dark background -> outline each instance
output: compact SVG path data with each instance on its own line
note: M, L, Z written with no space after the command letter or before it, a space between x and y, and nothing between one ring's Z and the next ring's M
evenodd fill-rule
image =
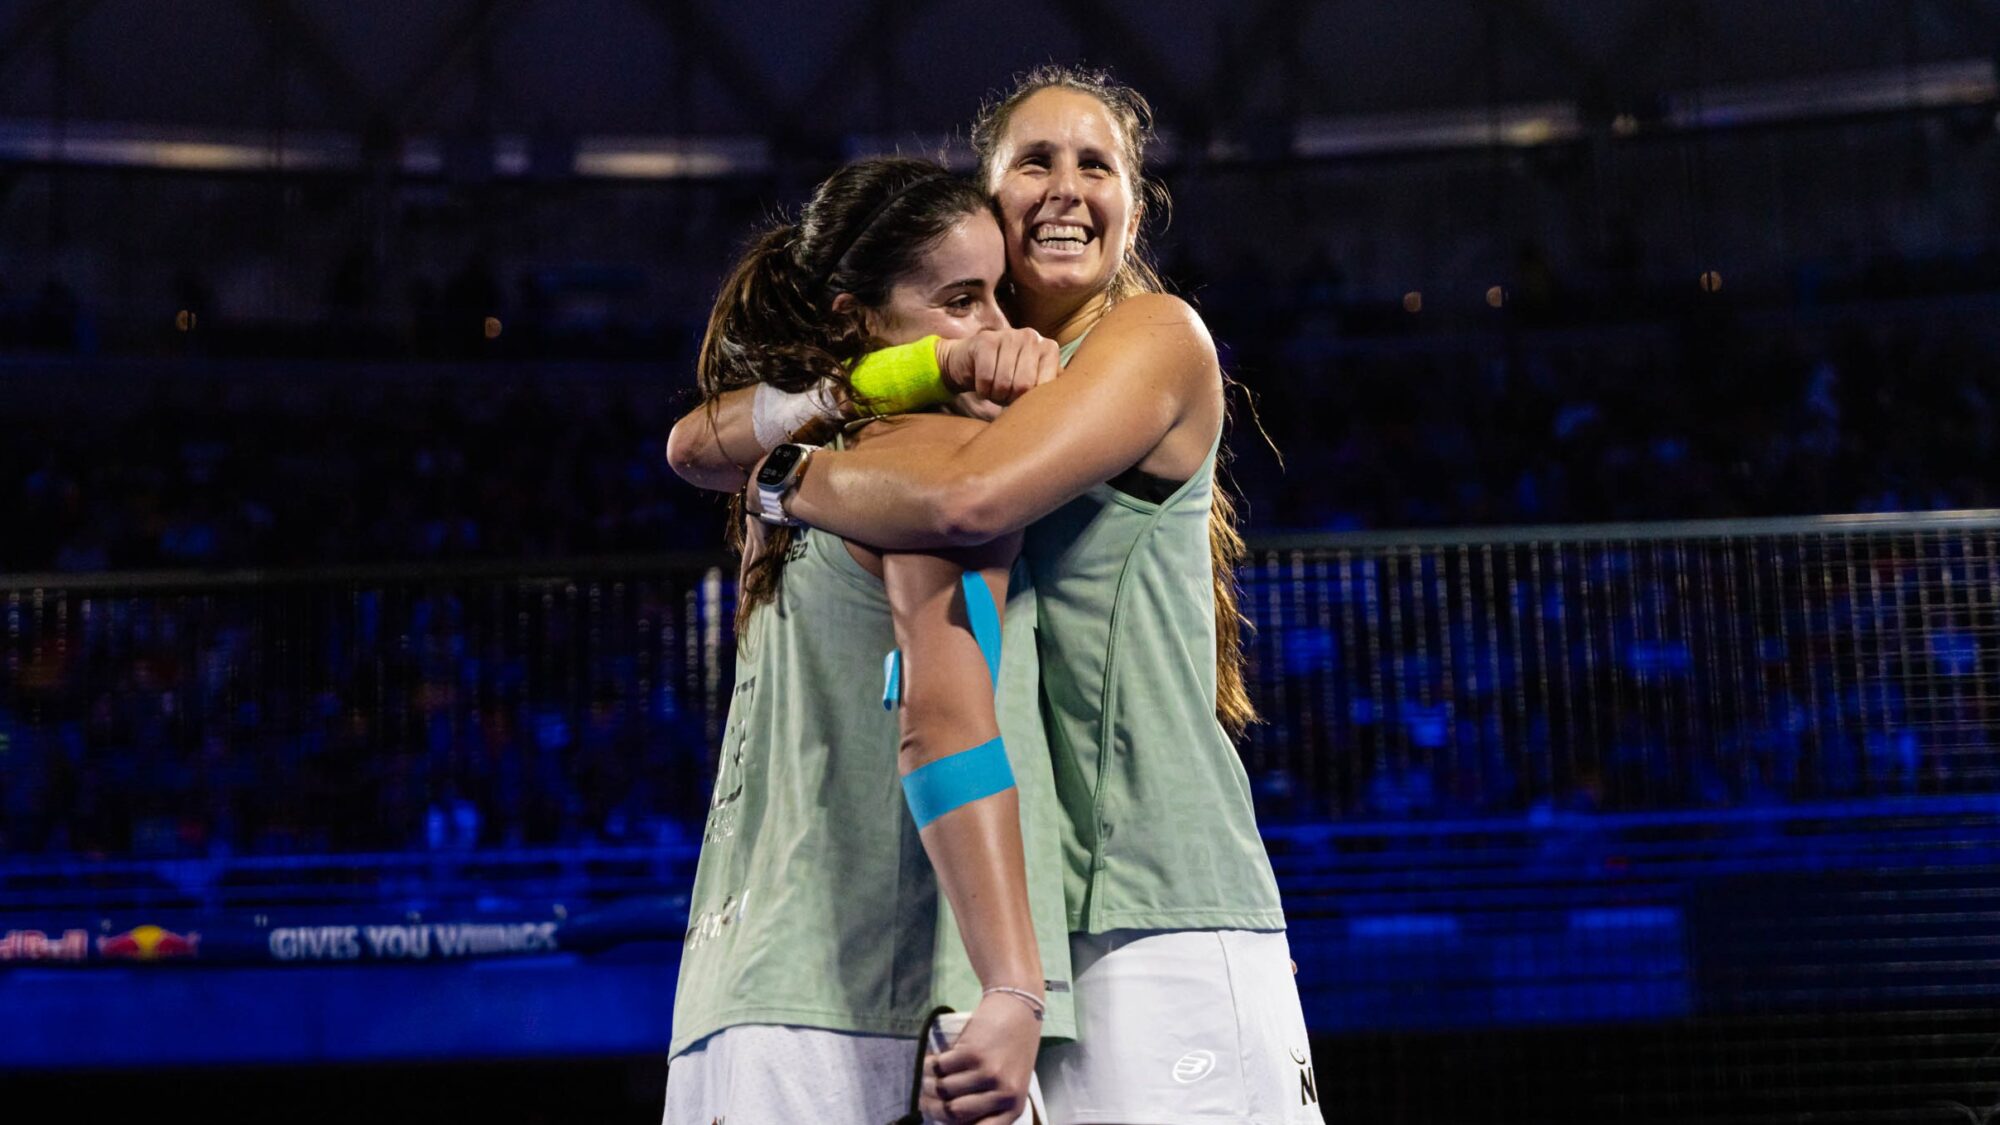
M495 918L686 891L677 858L642 876L616 866L697 838L729 658L718 502L675 481L660 457L716 283L754 226L791 209L842 159L900 150L969 165L965 126L1014 71L1049 59L1107 66L1152 98L1162 132L1150 169L1176 200L1150 227L1162 272L1207 318L1237 383L1233 473L1258 551L1245 575L1264 725L1244 745L1302 953L1329 1121L1951 1121L1995 1100L1989 828L2000 677L1992 527L1828 538L1810 524L1734 525L1735 547L1681 532L1526 542L1506 527L1993 508L2000 387L2000 5L1986 0L1431 0L718 3L714 0L3 0L0 15L0 930L83 924L100 936L146 921L240 937L275 910L321 921L455 910ZM98 1118L656 1120L668 1011L587 1048L558 1002L597 969L673 968L670 943L557 965L542 1013L503 1038L353 1059L336 1044L246 1066L235 1033L187 1046L272 985L193 967L0 968L23 1013L82 1013L0 1052L7 1097ZM324 970L324 993L371 996L392 1025L415 1003L358 967Z

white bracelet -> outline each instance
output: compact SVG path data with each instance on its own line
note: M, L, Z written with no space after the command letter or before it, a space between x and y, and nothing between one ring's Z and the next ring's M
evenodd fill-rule
M982 995L990 995L999 993L1017 997L1030 1007L1037 1022L1045 1019L1046 1004L1043 1000L1026 990L1010 986L991 986L983 989Z
M833 385L826 379L803 391L787 392L767 383L758 384L752 402L753 434L760 448L767 452L779 445L788 442L799 428L819 418L838 420L842 416Z

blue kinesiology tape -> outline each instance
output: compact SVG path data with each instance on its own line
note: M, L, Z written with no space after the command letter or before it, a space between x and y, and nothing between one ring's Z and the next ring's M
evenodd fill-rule
M906 801L920 830L954 809L1014 787L1015 781L1002 738L996 737L983 744L934 761L913 771L902 778ZM978 573L969 571L961 577L969 626L987 664L992 684L997 692L1001 654L1001 628L997 608L988 587ZM891 709L900 702L901 670L900 652L891 652L885 660L884 706Z
M962 577L962 584L970 627L988 666L992 682L997 692L1000 671L1001 649L1001 627L997 609L987 585L977 572L967 571Z
M967 571L962 578L962 589L966 602L969 626L988 666L990 679L997 692L1001 650L1001 629L997 608L989 590L976 572ZM885 710L895 710L902 700L902 663L900 650L892 650L884 657L884 684L882 704Z
M1002 737L996 737L983 744L931 762L904 776L902 781L907 803L920 830L950 811L1013 787L1015 782Z
M882 698L882 705L885 710L894 710L901 704L901 657L900 650L891 650L884 658L884 686Z

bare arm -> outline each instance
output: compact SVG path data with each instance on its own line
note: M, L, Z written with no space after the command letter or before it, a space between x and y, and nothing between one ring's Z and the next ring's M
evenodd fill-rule
M765 453L754 436L753 413L754 387L746 387L725 393L710 404L699 406L677 421L669 435L665 454L672 470L689 483L704 489L729 492L739 490L748 482L748 471Z
M958 445L924 438L880 441L862 449L817 454L788 508L806 523L888 548L911 549L982 542L1024 526L1093 486L1136 465L1169 477L1190 475L1206 454L1222 416L1221 375L1213 344L1193 310L1174 297L1148 295L1123 302L1103 319L1062 377L1019 399L998 419Z
M936 346L941 375L947 386L960 394L960 409L982 416L988 416L977 404L1006 405L1037 385L1054 377L1058 370L1055 345L1028 329L991 329L965 337L939 340ZM684 415L670 431L666 453L671 468L688 483L710 490L735 491L746 485L750 471L769 449L756 437L755 387L744 387L726 393ZM853 417L853 405L842 399L838 408Z
M1018 534L979 547L934 553L884 555L884 577L905 669L898 770L905 775L931 762L983 744L999 735L990 671L970 630L959 583L969 570L986 583L998 607L1005 605L1009 567L1020 546ZM1043 975L1029 905L1017 791L1011 788L944 813L919 833L946 898L951 904L968 957L983 987L1006 986L1041 996ZM982 1119L993 1113L1011 1121L1024 1103L1042 1029L1032 1009L1016 995L985 995L956 1046L938 1060L941 1093L951 1098L952 1119Z

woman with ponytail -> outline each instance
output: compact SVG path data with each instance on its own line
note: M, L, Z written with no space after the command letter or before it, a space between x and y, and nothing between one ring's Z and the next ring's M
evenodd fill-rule
M1244 688L1234 569L1244 550L1220 476L1227 385L1206 327L1190 305L1163 292L1140 247L1146 218L1164 208L1165 193L1143 174L1151 111L1140 94L1097 73L1046 66L1026 75L973 126L982 186L994 195L1008 254L1010 316L1061 345L1064 372L962 442L911 432L827 456L775 501L788 518L895 549L975 543L1026 529L1024 553L1037 590L1044 708L1064 817L1063 844L1079 1039L1045 1051L1039 1069L1054 1121L1144 1125L1203 1120L1301 1125L1322 1120L1278 893L1231 736L1256 717ZM724 484L754 465L754 448L704 461L701 472ZM927 1080L947 1108L968 1089L944 1057ZM947 356L939 380L959 386L996 377ZM723 404L721 418L748 408L742 400Z
M1027 1116L1039 1043L1072 1037L1057 798L1039 711L1032 589L1014 565L1018 535L974 547L888 554L817 531L747 519L738 503L728 530L742 553L736 678L694 887L675 1003L665 1122L812 1122L879 1125L912 1112L921 1032L936 1007L972 1013L951 1054L974 1086L954 1119L1006 1125ZM796 224L775 225L756 239L721 288L698 359L704 442L789 441L866 447L875 437L846 438L831 415L881 398L854 364L872 349L904 344L935 356L978 334L988 359L1004 351L1027 370L1054 369L1054 347L1031 333L1009 333L995 298L1006 259L989 201L978 188L925 161L855 162L823 182ZM881 423L867 430L963 441L968 419L940 416ZM733 429L719 402L765 396ZM897 671L888 690L870 675L893 649ZM795 443L795 473L811 462L811 447Z

